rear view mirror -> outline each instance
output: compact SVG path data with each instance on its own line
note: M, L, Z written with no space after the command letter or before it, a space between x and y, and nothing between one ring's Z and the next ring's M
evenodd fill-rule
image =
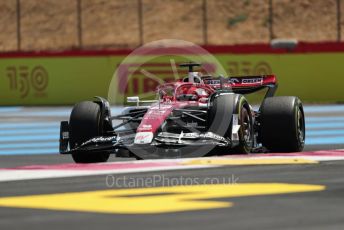
M138 106L140 101L140 100L138 96L133 96L131 97L127 97L127 102L130 103L137 103Z

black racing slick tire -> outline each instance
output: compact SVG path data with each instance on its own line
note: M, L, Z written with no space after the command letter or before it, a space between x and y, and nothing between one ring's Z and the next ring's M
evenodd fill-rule
M209 131L217 134L224 137L229 137L231 133L231 121L233 114L235 108L236 98L234 95L230 94L226 95L220 95L216 96L213 98L211 98L211 104L209 112Z
M240 125L238 132L238 138L239 144L233 149L229 149L217 148L212 152L227 153L239 153L244 154L251 153L253 144L253 122L251 110L249 105L245 97L239 95L231 94L226 94L213 98L212 105L210 111L210 121L212 122L210 126L209 131L220 135L226 138L231 139L232 130L233 114L236 114L238 119L238 125Z
M94 137L102 135L103 131L103 119L101 113L101 109L100 105L94 102L90 101L85 101L79 103L75 105L71 113L69 124L70 145L71 149L72 149L80 145L84 142ZM77 163L87 163L106 162L109 157L109 153L96 153L80 152L72 153L73 160Z
M305 141L305 118L302 104L299 98L290 96L284 96L282 97L276 97L266 98L261 105L260 114L260 124L261 126L259 136L263 146L267 148L269 151L276 152L299 152L303 150Z

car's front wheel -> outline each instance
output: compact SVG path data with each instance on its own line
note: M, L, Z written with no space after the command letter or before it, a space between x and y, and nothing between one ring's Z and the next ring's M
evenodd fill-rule
M251 111L248 103L242 96L242 98L238 106L238 112L237 110L238 118L238 125L240 125L238 132L239 138L239 144L238 146L234 148L234 152L242 153L247 154L252 152L254 136L253 127L253 120Z
M90 101L85 101L79 103L75 105L71 113L69 124L70 141L70 145L71 149L81 145L81 144L90 139L97 136L101 136L103 132L103 118L101 113L101 109L100 105L94 102ZM80 152L76 152L72 154L73 160L77 163L87 163L106 162L109 157L109 153L96 153Z
M245 97L239 95L231 94L225 94L214 98L212 102L212 106L210 110L210 118L211 124L209 130L210 131L232 140L233 141L237 141L238 143L233 149L223 148L216 148L212 151L215 155L217 151L219 154L233 153L237 153L246 154L251 152L253 147L253 142L254 138L253 133L253 120L251 110L249 105ZM232 139L232 134L234 132L236 133L235 140ZM232 130L232 128L236 129L238 130ZM235 123L233 126L233 121Z

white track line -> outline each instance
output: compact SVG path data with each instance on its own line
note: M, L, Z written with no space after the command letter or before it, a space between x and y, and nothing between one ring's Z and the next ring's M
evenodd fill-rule
M69 164L49 165L21 167L5 169L0 169L0 182L24 180L43 179L55 178L76 177L83 176L106 175L112 174L110 175L146 172L159 172L171 170L178 170L220 167L223 165L205 164L184 164L190 161L200 160L205 161L208 159L217 160L225 160L260 159L290 159L311 160L320 162L325 161L331 161L344 160L344 150L325 150L327 151L322 151L294 154L276 154L267 156L263 154L239 155L227 156L220 157L174 159L149 160L122 162L112 162L106 163L85 165ZM315 155L309 155L313 153ZM167 163L169 165L163 165Z

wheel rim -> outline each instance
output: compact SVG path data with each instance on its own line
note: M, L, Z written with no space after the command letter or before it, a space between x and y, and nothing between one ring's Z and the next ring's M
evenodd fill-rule
M297 127L299 143L300 143L300 146L303 146L305 141L305 127L304 116L302 111L301 108L298 108L298 122Z
M249 113L245 107L243 107L242 110L241 114L242 128L243 140L247 146L251 146L252 144L252 125L251 118L249 114Z

